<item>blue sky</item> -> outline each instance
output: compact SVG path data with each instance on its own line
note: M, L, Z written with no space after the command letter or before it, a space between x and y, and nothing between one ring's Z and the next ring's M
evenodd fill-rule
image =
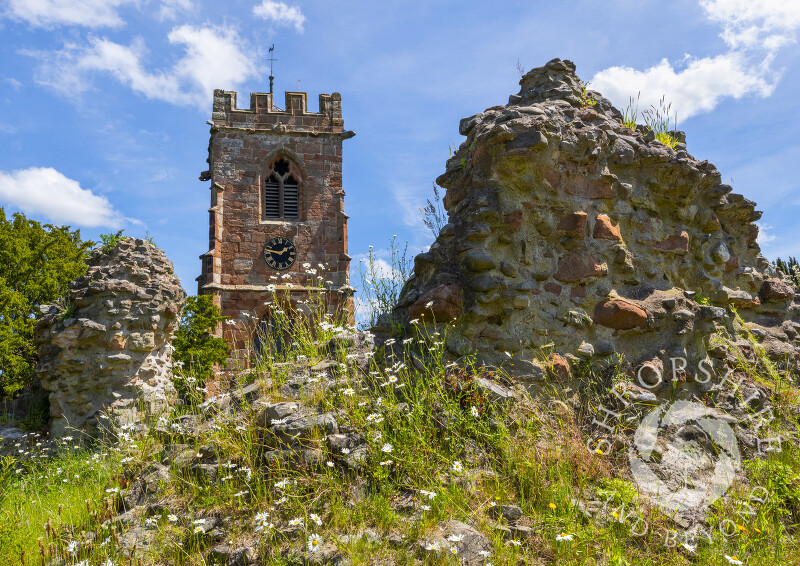
M800 255L800 182L795 170L800 160L797 100L800 90L799 3L795 0L677 0L670 3L628 0L559 2L521 1L448 1L408 2L232 0L224 3L196 0L5 0L0 7L0 204L9 211L21 210L34 219L77 227L86 239L123 228L131 235L150 233L174 263L185 288L192 294L207 244L209 183L196 180L206 163L212 88L236 89L245 102L250 91L267 91L267 48L275 43L275 91L307 90L314 111L318 93L341 92L345 125L358 135L345 143L344 172L351 254L357 258L372 245L380 251L394 234L416 252L433 241L417 210L431 194L431 183L444 169L450 146L460 144L459 119L506 101L518 88L517 62L527 70L558 57L576 62L578 75L621 107L640 90L643 108L665 95L677 112L691 155L712 161L735 188L763 209L761 244L766 257Z

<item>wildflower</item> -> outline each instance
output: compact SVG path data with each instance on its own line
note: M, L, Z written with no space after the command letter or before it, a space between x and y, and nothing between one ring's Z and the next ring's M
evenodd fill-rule
M333 468L335 464L331 461L326 461L326 466L330 468Z
M603 455L605 453L599 448L598 447L595 451L595 453L599 455Z
M390 453L393 451L393 447L391 444L387 443L386 443L382 446L381 451L385 453Z
M155 517L151 517L146 519L145 520L145 526L146 526L150 527L155 525L157 523L157 519Z
M275 501L274 505L280 505L284 503L288 500L286 496L284 496L279 499L280 500Z
M463 466L461 462L459 461L454 461L453 465L452 466L452 471L458 473L462 472L463 470Z
M731 556L725 555L725 559L727 560L729 564L736 565L741 565L744 563L735 556Z
M479 416L479 412L477 408L478 407L473 406L472 405L470 409L472 416L477 418Z
M246 491L241 491L235 494L234 493L234 497L241 497L249 493L249 491L244 490Z
M347 388L342 391L344 395L349 396L351 396L355 394L355 391L351 388Z
M384 345L387 346L393 345L396 341L394 338L390 338L385 341Z
M118 487L114 487L116 488L112 488L106 489L106 493L112 494L111 493L117 494L118 492L119 494L120 488Z
M304 518L300 517L296 517L298 518L291 519L288 524L290 525L288 526L303 526L304 524Z
M426 303L425 308L428 309L432 307L433 305L433 301L428 301L430 302Z
M203 525L206 523L206 519L202 518L201 519L197 519L193 521L193 524L202 526Z
M381 466L390 466L393 462L393 460L389 459L390 460L383 461L378 464Z
M350 449L346 448L342 448L341 452L345 455L349 454L351 452Z
M201 526L196 526L193 532L196 534L205 532L203 527Z
M169 522L176 522L178 521L178 517L176 515L172 514L169 514L167 518Z
M418 324L419 320L420 319L411 319L410 322L412 324Z
M452 546L450 549L450 553L454 555L456 555L458 554L458 550L457 546Z
M318 515L312 513L312 514L309 515L310 519L319 526L322 526L323 523L321 519Z
M687 543L683 543L682 545L687 551L691 553L695 553L697 547L694 545Z
M66 549L67 553L71 555L77 553L77 552L79 548L79 543L76 541L70 541L67 545Z
M522 544L519 540L513 539L514 540L509 540L508 543L509 544L516 546L520 546Z
M491 556L491 552L486 550L479 550L478 553L484 558Z
M431 510L431 506L425 505L420 505L421 509L425 511L429 511Z
M256 514L255 519L256 525L255 532L259 532L261 530L272 528L274 525L268 522L268 512L261 512Z
M451 534L448 538L447 540L451 542L459 542L463 539L463 535Z
M574 537L574 535L565 533L560 533L562 534L556 535L556 541L572 541Z
M548 504L548 507L552 510L556 510L556 505L552 502Z
M425 546L425 550L430 551L437 552L440 550L440 546L438 542L434 542L432 543L427 543Z
M435 491L421 490L420 489L420 494L426 497L430 500L432 500L436 497L437 493Z
M390 375L388 378L388 383L396 383L398 380L397 376L394 375Z
M308 538L308 551L315 552L318 548L322 541L321 537L317 534L311 534Z

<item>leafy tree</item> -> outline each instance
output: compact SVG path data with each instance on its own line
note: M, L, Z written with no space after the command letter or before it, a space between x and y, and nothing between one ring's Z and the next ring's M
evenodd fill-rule
M795 287L800 288L800 265L795 257L789 257L788 263L780 258L777 259L776 264L779 270L785 275L789 276Z
M175 349L173 358L179 362L183 362L184 366L201 384L213 376L213 364L224 362L228 354L228 347L223 338L217 337L212 334L220 321L225 320L220 310L213 302L213 297L209 295L189 296L182 312L181 321L173 342Z
M81 240L79 229L73 231L67 226L43 225L16 212L11 219L7 218L4 209L0 207L0 397L11 395L29 383L36 363L36 354L33 344L33 331L39 314L39 307L53 302L67 293L69 282L83 274L87 268L85 263L88 253L94 242Z

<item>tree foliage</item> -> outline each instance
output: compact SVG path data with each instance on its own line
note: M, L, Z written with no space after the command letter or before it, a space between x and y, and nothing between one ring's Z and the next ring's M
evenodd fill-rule
M224 339L213 335L218 323L226 318L221 315L220 309L213 303L213 297L209 295L189 296L182 312L181 321L173 342L175 348L174 359L184 364L185 370L193 374L199 382L203 383L213 376L213 364L224 362L228 354L228 347Z
M791 279L795 287L800 288L800 265L795 257L789 257L788 261L784 261L779 258L777 259L776 264L780 271Z
M53 302L66 294L69 282L86 272L85 260L94 242L81 240L79 230L72 230L67 226L43 225L17 212L8 220L4 209L0 207L0 396L11 395L29 383L36 360L36 354L33 344L33 333L40 306Z

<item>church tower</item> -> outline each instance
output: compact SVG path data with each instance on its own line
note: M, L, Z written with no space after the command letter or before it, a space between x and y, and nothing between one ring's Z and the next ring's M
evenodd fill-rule
M251 93L249 108L237 109L237 93L215 89L209 144L209 170L201 174L200 180L211 182L211 206L209 210L209 250L201 256L202 272L198 279L198 294L211 294L224 315L237 325L224 327L224 337L237 336L233 348L240 350L245 347L248 329L252 330L255 320L267 320L274 287L281 294L289 292L293 304L312 293L324 293L330 313L344 309L352 317L352 289L350 285L347 228L342 181L342 141L356 135L344 129L340 93L319 95L319 112L309 112L305 92L285 92L285 109L274 106L272 93ZM323 288L310 284L304 263L322 275Z

